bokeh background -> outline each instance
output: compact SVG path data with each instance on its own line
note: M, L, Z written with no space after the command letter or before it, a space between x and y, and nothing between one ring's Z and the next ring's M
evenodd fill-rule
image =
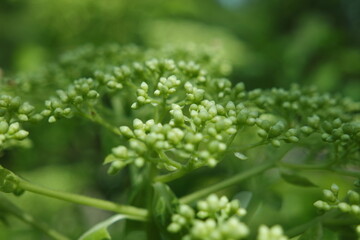
M191 43L211 46L230 63L234 66L230 78L234 81L243 81L249 89L257 88L288 87L294 83L304 86L315 85L319 90L343 95L360 100L360 0L304 0L300 1L278 0L114 0L59 0L55 1L41 0L0 0L0 74L6 77L25 72L29 73L56 61L60 54L85 45L100 46L107 43L134 44L145 47L158 47L170 44L182 46ZM26 148L4 152L0 163L22 174L27 178L54 188L110 199L122 198L117 193L127 184L125 176L110 177L106 175L106 167L101 167L102 159L113 145L114 139L96 126L80 121L62 121L57 124L33 129L32 142L33 151ZM46 199L30 194L15 200L21 207L30 211L35 217L43 220L70 235L78 235L88 227L109 215L101 211L70 205L56 200ZM0 239L46 239L42 234L38 233L15 219L9 219L10 228L0 223ZM290 204L284 211L290 211L289 216L301 212L303 208L296 208L296 194L305 194L298 189L278 184L276 192L287 192L286 198ZM274 205L279 204L279 197L273 194ZM268 210L268 219L278 210ZM314 197L309 197L306 203L311 206Z

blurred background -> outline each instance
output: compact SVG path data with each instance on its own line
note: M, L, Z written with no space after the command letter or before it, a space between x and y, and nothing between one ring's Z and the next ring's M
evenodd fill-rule
M146 47L157 47L170 44L181 46L190 43L203 44L213 46L234 67L230 77L233 81L243 81L248 89L258 88L287 87L294 83L304 86L314 85L320 90L348 96L360 101L360 0L304 0L300 1L282 0L123 0L59 0L55 1L41 0L0 0L0 75L11 76L18 73L34 71L56 60L60 54L84 45L100 46L107 43L134 44ZM127 184L121 176L108 177L104 166L99 173L99 167L105 155L112 146L113 139L92 125L78 121L62 121L57 124L46 127L46 131L40 127L33 129L32 139L35 152L25 148L5 152L0 162L12 169L23 172L25 176L35 182L46 182L46 186L105 198L114 198L115 192ZM64 229L69 235L78 235L88 227L104 217L103 212L81 207L69 206L69 204L32 195L27 195L15 201L23 208L27 209L39 219L44 219L59 230ZM0 224L0 239L40 239L44 237L14 219L15 226L12 231ZM289 198L291 203L296 203L296 193L304 194L293 188L285 198ZM289 206L293 214L303 211ZM311 205L314 197L309 197L307 204ZM275 204L279 201L278 196L273 195ZM289 188L284 186L277 189Z

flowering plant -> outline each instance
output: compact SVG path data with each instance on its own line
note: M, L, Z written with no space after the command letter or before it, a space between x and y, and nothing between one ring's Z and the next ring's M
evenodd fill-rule
M113 138L103 162L107 166L109 175L124 175L131 183L123 194L123 203L54 190L40 186L15 174L16 169L0 168L0 190L5 193L12 193L18 196L28 192L109 211L118 214L98 224L82 235L79 239L111 239L106 227L122 219L128 219L121 232L124 239L132 239L132 233L138 232L143 239L223 240L244 239L270 240L301 239L320 239L324 236L346 235L356 236L359 223L359 197L355 183L344 200L340 200L337 185L333 185L330 190L324 190L325 201L319 200L311 208L315 213L316 208L328 212L321 216L315 216L302 222L285 223L286 215L280 211L272 220L261 213L261 206L271 203L278 196L272 186L280 181L304 188L319 188L329 177L315 178L307 173L312 171L348 177L354 180L360 176L358 169L360 140L359 103L343 97L321 93L311 87L292 86L289 90L279 88L246 90L244 83L227 79L232 67L207 48L169 48L144 50L134 46L122 47L111 45L100 48L85 47L64 55L57 64L50 65L34 75L2 79L0 103L0 150L30 145L32 125L50 126L62 121L79 121L83 119L97 124L112 134ZM0 208L3 216L14 215L55 239L70 239L64 235L40 223L17 207L2 194ZM338 227L335 231L328 230L334 225Z

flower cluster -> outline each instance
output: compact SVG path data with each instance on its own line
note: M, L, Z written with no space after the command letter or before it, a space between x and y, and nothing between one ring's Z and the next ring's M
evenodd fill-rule
M239 217L246 215L246 210L242 208L237 200L229 201L227 197L224 196L219 198L215 195L210 195L206 200L198 202L196 211L187 205L180 205L177 213L172 216L172 222L168 227L168 231L174 233L180 232L183 230L188 230L182 238L184 240L222 240L243 239L247 237L249 233L249 229L244 223L240 221Z
M42 115L35 113L34 106L33 106L27 102L23 102L20 97L12 97L5 94L0 97L0 150L1 150L10 146L19 144L19 141L23 140L27 137L29 133L21 127L21 122L32 122L42 120Z
M323 211L328 211L332 209L337 209L344 213L347 213L360 217L360 194L350 189L347 193L346 199L347 200L343 201L338 198L339 188L336 184L333 184L330 189L325 189L323 190L324 202L323 200L319 200L314 203L314 206L319 209Z
M264 225L261 225L259 228L257 239L258 240L288 240L288 237L284 235L282 227L278 225L276 225L270 228Z

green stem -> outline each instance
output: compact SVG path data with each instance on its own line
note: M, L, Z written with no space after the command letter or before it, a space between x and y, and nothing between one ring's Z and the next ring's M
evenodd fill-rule
M221 182L203 189L180 198L180 202L185 204L193 202L210 194L231 186L263 172L273 167L276 164L273 162L269 162L271 163L266 163L252 168L244 172L242 172L232 177Z
M162 183L169 182L176 179L181 177L186 174L189 170L185 168L183 168L179 170L171 173L162 175L155 177L155 181L160 182L164 182Z
M112 132L117 135L121 135L121 133L119 129L113 126L102 118L93 107L89 108L92 113L91 115L81 110L80 108L76 107L76 110L77 108L79 114L83 117L89 119L89 120L99 124Z
M135 220L146 221L148 216L147 210L134 207L130 206L117 204L109 201L93 198L71 193L63 192L52 190L39 186L33 184L23 180L20 180L19 185L20 188L30 192L66 201L74 203L79 204L85 205L97 208L115 212L127 215L127 217Z

